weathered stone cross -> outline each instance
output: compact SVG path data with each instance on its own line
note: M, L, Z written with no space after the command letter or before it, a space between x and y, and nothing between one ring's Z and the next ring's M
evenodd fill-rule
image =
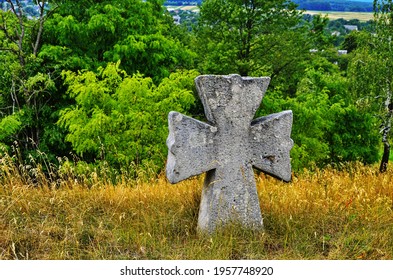
M260 104L270 81L270 77L253 78L236 75L223 76L203 75L195 79L198 92L204 106L206 116L210 124L199 121L177 112L170 112L168 117L169 127L169 135L167 139L167 145L169 150L166 171L168 180L173 184L192 176L207 172L202 193L198 223L199 230L211 233L219 226L224 225L229 222L237 222L245 226L255 228L261 228L263 224L254 175L252 166L285 181L291 181L291 169L289 152L293 145L293 141L290 137L292 125L292 111L286 111L252 120L254 115Z

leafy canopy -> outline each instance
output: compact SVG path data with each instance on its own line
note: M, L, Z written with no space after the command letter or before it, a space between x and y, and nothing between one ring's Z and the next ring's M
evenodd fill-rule
M63 64L71 70L84 69L94 70L100 67L105 67L107 62L113 62L122 61L121 67L131 74L139 72L158 82L164 77L168 77L170 73L179 69L189 69L193 63L194 54L187 49L176 36L176 27L171 16L165 12L162 1L152 0L145 1L139 0L91 1L85 0L81 1L63 1L46 22L45 41L41 55L49 62L53 61L64 60Z
M77 73L69 71L63 73L70 97L75 99L76 105L64 109L60 114L59 124L68 130L66 140L70 142L78 154L93 159L104 159L117 166L124 167L134 164L138 165L142 164L162 167L166 156L165 140L167 136L167 114L172 110L185 112L193 106L195 99L192 91L193 85L193 79L197 76L197 72L193 71L174 72L156 87L151 78L145 78L138 74L130 76L124 71L120 69L120 63L115 64L110 63L104 68L100 67L97 74L91 71L81 71Z

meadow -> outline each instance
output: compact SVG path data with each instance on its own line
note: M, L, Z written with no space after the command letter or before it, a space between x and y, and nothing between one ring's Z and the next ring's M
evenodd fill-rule
M256 172L257 185L264 222L264 230L259 232L241 228L233 224L219 230L211 236L202 235L196 231L199 203L203 176L196 177L174 185L169 184L164 175L141 179L131 179L120 175L114 183L100 175L101 170L94 170L84 177L71 172L63 173L56 180L43 176L41 165L35 167L35 180L30 180L21 167L13 163L12 158L4 157L0 159L0 259L58 259L63 260L74 259L164 259L168 260L187 259L325 259L375 259L393 259L393 170L380 174L377 166L365 166L358 164L344 166L341 171L330 168L294 175L291 183L285 183Z

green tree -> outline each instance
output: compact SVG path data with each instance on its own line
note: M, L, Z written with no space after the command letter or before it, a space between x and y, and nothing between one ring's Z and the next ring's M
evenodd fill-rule
M2 146L9 147L16 142L26 156L33 154L38 150L45 152L54 160L56 156L68 155L72 148L70 143L65 141L66 127L57 125L61 111L78 103L73 94L66 94L69 83L64 84L63 79L67 77L61 75L63 70L77 71L84 69L95 71L107 66L107 62L122 60L121 67L131 74L149 76L156 85L179 69L191 68L195 56L178 37L181 33L173 23L173 19L166 13L161 0L73 1L69 0L35 1L35 6L39 12L38 16L31 18L27 11L23 1L7 0L9 10L0 12L0 142Z
M15 140L25 153L42 146L44 137L44 129L51 127L47 123L51 115L50 108L55 90L55 85L52 73L43 66L39 57L45 21L48 15L46 11L47 2L34 1L39 15L35 18L29 19L25 11L26 7L18 0L13 1L7 0L9 9L5 11L0 10L0 70L1 74L0 81L0 121L2 125L0 132L0 141L9 147Z
M310 45L307 40L308 28L302 22L302 13L296 9L296 5L292 2L283 0L275 1L249 0L207 0L202 3L200 11L199 24L197 32L198 41L197 45L201 72L212 74L222 74L237 73L243 76L261 76L266 75L272 78L272 86L278 85L290 87L297 82L292 82L297 76L300 62L309 55Z
M91 71L82 71L77 73L69 71L63 73L65 82L68 86L68 94L76 100L76 105L62 110L59 122L68 132L66 140L70 142L75 151L86 160L105 160L114 166L125 168L134 166L157 167L156 171L163 167L166 155L165 140L167 136L167 115L169 111L174 110L186 113L193 106L195 99L192 91L194 78L198 75L195 71L176 72L171 74L168 78L164 78L159 85L155 86L151 78L145 78L138 74L130 76L123 70L119 69L120 63L114 64L110 63L104 68L100 68L97 74Z
M122 61L121 67L129 73L140 73L153 78L154 82L159 82L163 77L168 77L170 73L178 69L188 69L192 68L194 56L175 35L178 27L173 23L173 19L164 9L162 0L150 0L144 1L140 0L92 1L83 0L83 1L64 0L56 2L60 4L46 23L44 36L45 42L41 56L47 63L56 65L58 60L62 59L64 67L70 70L85 69L94 70L101 66L105 66L107 62L113 62Z
M296 95L292 97L285 97L278 89L266 95L263 100L264 105L258 115L264 115L290 108L294 115L292 135L294 146L291 152L292 165L294 170L298 171L307 168L311 169L317 167L321 168L329 164L339 166L342 162L359 161L366 163L371 163L377 161L378 147L378 136L373 129L374 122L371 114L363 112L356 107L348 95L348 81L339 70L338 66L321 57L316 57L308 66L298 85Z
M322 17L319 13L318 15L312 16L312 18L310 28L310 38L312 41L312 47L317 50L321 51L327 48L327 47L331 47L333 42L333 38L329 33L327 29L327 26L329 22L327 15L323 16Z
M349 75L351 79L351 91L354 97L358 99L358 103L366 109L378 116L380 125L379 130L382 136L383 149L383 153L380 166L380 172L386 172L390 153L391 124L393 113L393 103L392 99L393 81L393 49L391 37L393 30L393 4L391 0L387 1L374 1L374 15L376 26L376 34L370 36L364 40L360 41L359 45L355 52L350 64Z

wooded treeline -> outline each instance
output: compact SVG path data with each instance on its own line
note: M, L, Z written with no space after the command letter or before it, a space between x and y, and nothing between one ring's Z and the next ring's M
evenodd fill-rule
M257 116L290 109L294 112L292 164L295 171L329 165L340 166L347 161L360 161L367 164L379 161L384 150L381 171L386 169L390 148L392 108L392 56L391 41L393 1L375 1L375 33L365 30L348 34L340 46L334 46L334 38L327 30L328 19L320 16L305 19L294 3L282 0L273 1L251 0L207 0L203 2L196 24L191 30L182 24L176 25L161 0L72 1L68 0L34 1L39 15L30 18L19 0L6 0L10 8L0 13L0 157L6 153L15 154L14 159L27 166L32 162L48 161L52 164L64 164L64 157L70 158L72 167L81 172L87 165L110 166L115 170L137 176L139 169L150 169L157 173L161 171L166 160L167 114L173 110L204 120L203 109L195 91L193 80L198 74L225 74L236 73L246 76L270 76L272 80ZM348 55L339 55L337 49L349 49Z
M329 1L317 0L294 0L298 4L300 9L320 11L335 11L358 12L373 12L373 5L372 1L360 1L352 0L354 1L342 0L333 0Z

